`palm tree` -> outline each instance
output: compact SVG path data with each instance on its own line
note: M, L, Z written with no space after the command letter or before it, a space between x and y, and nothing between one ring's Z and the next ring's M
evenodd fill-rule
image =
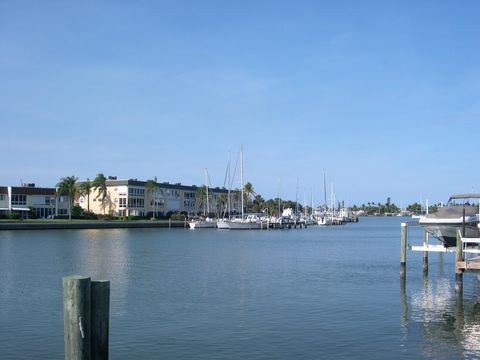
M105 213L105 201L108 193L107 189L106 180L107 180L103 173L99 173L95 178L92 183L92 185L95 191L97 191L97 195L95 199L101 198L101 201L103 209L104 215Z
M89 198L90 194L92 191L92 183L88 178L86 181L81 183L79 187L79 194L82 196L86 196L87 198L87 212L90 213Z
M69 220L71 220L71 209L72 201L74 197L76 192L76 188L75 184L78 179L78 178L72 175L73 176L69 176L61 178L59 182L56 186L57 186L58 190L58 194L68 196L68 212Z
M236 204L238 205L238 203L241 199L241 190L237 189L236 189L234 190L233 191L233 198ZM238 209L238 206L234 206L237 207Z
M244 196L245 196L247 212L248 212L248 205L249 201L252 197L256 195L253 186L250 182L246 182L244 186Z
M254 212L262 212L263 208L263 206L265 203L265 201L262 196L257 194L254 198L253 202L253 206Z
M152 180L147 180L146 184L145 185L146 193L150 195L152 197L153 213L153 220L155 220L156 211L156 204L157 198L156 200L157 183L157 179L156 177Z
M201 187L197 188L195 196L196 198L197 210L199 209L202 204L204 208L204 216L206 211L204 199L206 196L206 187L204 186Z
M218 205L219 211L218 209L219 214L221 212L223 207L225 207L224 210L226 211L222 212L225 214L227 210L227 194L223 193L218 197Z

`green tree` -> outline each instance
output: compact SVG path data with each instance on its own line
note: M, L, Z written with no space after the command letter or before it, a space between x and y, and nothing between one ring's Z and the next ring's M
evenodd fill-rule
M224 213L227 211L227 203L228 201L227 194L223 193L218 197L217 206L217 210L219 216L221 212L222 214L222 208L225 210Z
M241 200L241 190L237 189L236 189L232 191L232 195L231 195L233 200L235 204L233 208L238 208L238 206L237 206Z
M415 203L411 204L407 207L407 211L411 212L415 214L420 212L422 207L420 203L419 205L416 201Z
M256 193L254 190L253 185L249 182L247 182L244 186L244 195L246 203L245 206L248 213L248 205L250 201L256 194Z
M90 213L89 198L92 191L92 183L88 178L86 181L81 183L79 187L79 194L82 196L87 197L87 212Z
M201 186L203 187L198 187L195 194L197 211L203 205L203 211L204 217L206 214L206 200L205 202L206 196L206 186Z
M103 173L98 173L92 183L93 189L98 192L97 193L96 199L100 198L101 203L102 203L103 212L105 215L105 203L107 196L108 192L106 183L107 179Z
M71 211L73 199L77 190L75 185L78 178L72 175L73 176L70 176L64 177L60 179L59 183L57 183L58 194L60 195L64 195L68 197L68 212L69 220L73 219L72 218L72 213Z
M252 210L255 212L262 212L264 209L265 201L262 197L262 196L257 194L254 198L253 201L252 206Z
M157 191L157 179L156 177L152 180L147 180L146 184L145 185L146 193L150 195L152 197L152 201L151 203L153 210L153 218L155 221L156 211L156 202L157 200L155 195Z

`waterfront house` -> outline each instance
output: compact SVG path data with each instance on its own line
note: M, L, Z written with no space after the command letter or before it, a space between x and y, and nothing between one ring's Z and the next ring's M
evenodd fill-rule
M0 186L0 214L17 214L21 218L28 218L31 210L37 218L44 218L61 215L67 215L68 210L68 198L63 196L57 196L55 188L49 188L37 187L32 182L18 187L12 186Z

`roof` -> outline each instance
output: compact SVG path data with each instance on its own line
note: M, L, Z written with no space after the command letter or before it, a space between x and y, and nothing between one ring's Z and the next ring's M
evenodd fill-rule
M476 198L480 199L480 194L458 194L456 195L452 195L449 200L449 201L453 199L465 199Z
M27 187L12 187L12 194L31 195L55 195L55 188L47 188Z
M106 179L106 186L137 186L144 187L147 182L145 181L140 181L136 179L127 179L129 180L122 179L118 180ZM157 186L160 188L169 189L183 190L195 192L199 186L193 185L183 185L180 183L171 184L167 182L157 182ZM216 192L223 193L227 193L228 191L227 189L215 187L216 188L209 187L209 190ZM78 181L79 184L84 181Z

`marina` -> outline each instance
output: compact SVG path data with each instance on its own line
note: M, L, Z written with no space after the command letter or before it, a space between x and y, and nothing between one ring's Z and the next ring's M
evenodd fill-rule
M77 360L140 359L221 360L418 360L480 360L480 181L474 159L478 151L480 95L479 59L480 1L284 1L23 1L0 1L1 155L0 198L0 360L53 359Z
M399 227L407 218L389 217L366 217L356 224L334 227L309 226L301 231L192 231L184 228L108 229L37 231L0 231L0 353L2 359L50 359L63 357L62 277L77 274L110 281L111 294L110 315L110 357L117 359L145 358L220 359L256 358L281 359L301 358L374 359L459 359L480 357L475 329L480 325L477 302L479 287L476 277L465 274L463 300L460 307L455 294L454 259L441 253L430 254L428 278L423 277L421 252L411 252L408 267L408 282L398 282L398 257ZM408 229L412 238L423 237L419 226Z

